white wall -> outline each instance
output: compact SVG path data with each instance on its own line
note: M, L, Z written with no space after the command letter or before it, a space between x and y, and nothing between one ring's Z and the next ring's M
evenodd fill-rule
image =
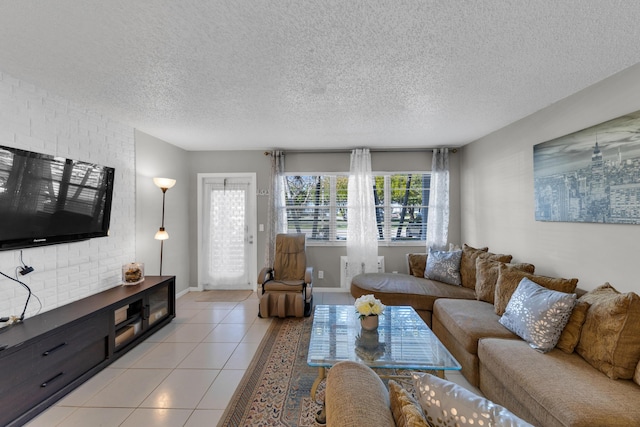
M108 237L92 239L88 241L35 248L23 249L23 258L25 263L35 268L35 272L19 278L39 297L43 312L120 284L122 264L133 261L135 253L135 203L134 144L133 129L115 122L106 117L70 102L33 85L0 72L0 145L8 146L95 163L116 168L110 233ZM22 312L27 294L20 285L6 278L0 278L0 316L18 315ZM0 271L13 277L19 264L20 250L0 251ZM27 316L35 315L40 305L33 298L27 311Z
M160 241L155 240L154 236L162 222L162 192L153 182L153 177L160 177L176 179L176 186L166 191L165 212L165 228L170 237L164 242L162 275L176 275L176 289L178 293L187 289L191 280L190 255L189 193L196 190L191 186L187 152L152 136L136 130L135 134L136 158L136 250L137 262L145 263L145 274L158 276L160 264Z
M492 252L511 253L517 261L531 262L536 265L536 272L544 275L579 278L579 288L590 290L608 281L620 291L639 291L640 287L636 267L639 253L640 225L594 224L578 223L538 222L534 220L533 145L583 129L640 109L640 65L636 65L515 123L464 147L461 158L461 223L462 239L473 246L488 246Z

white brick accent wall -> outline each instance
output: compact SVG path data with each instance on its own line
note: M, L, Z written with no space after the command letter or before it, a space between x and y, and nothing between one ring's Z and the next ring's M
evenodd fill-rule
M34 315L116 286L120 284L122 264L135 261L135 162L134 129L115 122L99 113L85 109L35 86L0 72L0 145L8 146L95 163L115 168L115 176L110 235L81 242L24 249L22 255L24 262L36 270L32 273L17 277L31 288L42 304L41 310L37 299L32 298L27 310L26 318ZM28 293L20 284L0 276L0 317L22 314ZM0 271L15 278L20 265L20 250L0 251Z

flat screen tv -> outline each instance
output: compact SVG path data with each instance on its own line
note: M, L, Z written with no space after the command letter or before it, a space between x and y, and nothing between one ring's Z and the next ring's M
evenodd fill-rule
M5 250L72 242L97 237L107 236L109 230L115 168L3 146L0 146L0 250Z

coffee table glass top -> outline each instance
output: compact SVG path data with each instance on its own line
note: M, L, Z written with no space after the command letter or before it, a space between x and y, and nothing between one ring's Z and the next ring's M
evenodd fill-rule
M347 360L356 361L377 368L415 369L426 370L460 370L461 366L422 320L411 306L387 306L384 312L379 318L379 328L372 332L362 330L354 306L350 305L319 305L315 308L307 361L310 366L329 367L340 361Z

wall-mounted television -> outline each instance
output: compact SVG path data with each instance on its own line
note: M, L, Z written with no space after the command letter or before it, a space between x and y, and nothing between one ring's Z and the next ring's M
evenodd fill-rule
M109 231L115 169L95 164L8 147L0 146L0 250L16 249L77 241L107 236Z

